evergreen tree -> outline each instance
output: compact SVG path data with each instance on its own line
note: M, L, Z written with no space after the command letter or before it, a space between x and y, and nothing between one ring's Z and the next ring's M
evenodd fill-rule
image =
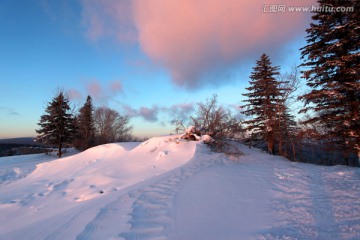
M251 75L250 87L246 88L249 92L243 95L249 99L243 101L248 103L243 107L247 108L242 113L248 116L253 116L253 118L244 122L247 126L247 129L252 132L252 135L258 135L262 139L266 141L269 154L274 154L275 139L278 132L278 118L279 104L282 104L280 82L275 79L279 74L279 67L273 67L269 58L266 54L263 54L256 64Z
M359 53L360 33L360 1L356 0L319 0L319 7L324 8L353 7L352 11L340 11L336 12L326 11L315 12L312 18L314 21L307 30L307 45L302 48L302 57L306 61L301 65L308 68L308 70L303 71L308 86L312 88L310 92L300 97L305 103L305 108L300 112L314 111L313 117L309 118L305 123L319 123L327 127L327 133L324 137L338 143L342 148L345 159L345 164L349 164L347 158L351 152L357 153L360 159L360 57Z
M41 128L35 131L39 134L36 138L36 141L42 143L50 145L57 146L58 150L58 157L60 158L62 154L62 149L64 144L71 143L74 137L75 131L75 121L70 109L69 102L68 98L64 96L64 91L59 91L52 101L48 103L48 105L45 110L45 114L41 116L39 124Z
M94 115L94 107L93 105L91 96L88 96L86 101L84 105L80 108L79 113L76 120L77 126L77 134L76 138L74 142L75 147L79 149L84 150L94 146L95 142L95 136Z

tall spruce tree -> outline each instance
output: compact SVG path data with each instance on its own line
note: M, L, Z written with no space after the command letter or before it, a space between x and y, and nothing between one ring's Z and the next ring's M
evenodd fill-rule
M94 107L93 105L91 96L89 95L85 103L80 109L76 119L77 127L77 134L76 138L74 142L75 147L81 150L84 150L94 146L95 142L95 136L94 115Z
M279 74L279 67L273 67L269 58L266 54L263 54L256 64L250 77L250 87L246 88L249 92L242 95L249 99L243 101L248 103L243 107L247 109L241 113L252 117L254 118L243 122L247 125L247 129L252 132L253 136L257 135L262 139L266 141L269 154L274 154L275 140L276 136L279 132L278 127L278 117L279 103L282 101L281 96L281 87L280 89L281 82L275 79Z
M312 90L299 98L305 101L305 107L301 112L313 111L315 114L305 122L308 123L319 123L327 128L327 133L324 137L334 143L336 143L340 146L345 158L345 164L348 165L348 157L351 152L356 153L360 161L360 48L360 13L359 15L360 4L360 0L318 0L320 8L326 8L349 7L348 11L323 11L315 12L312 18L314 21L307 30L307 45L302 48L302 57L306 61L301 65L309 69L302 72Z
M69 99L65 96L63 91L61 89L53 99L48 105L45 110L45 114L41 116L39 124L41 128L35 131L39 134L36 138L36 141L42 143L50 145L57 146L58 150L57 154L59 158L62 156L62 149L65 144L70 144L74 138L75 130L75 122L69 104Z

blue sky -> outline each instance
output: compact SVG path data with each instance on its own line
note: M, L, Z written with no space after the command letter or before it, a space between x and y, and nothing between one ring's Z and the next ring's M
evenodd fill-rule
M58 87L69 91L74 105L81 106L88 94L92 94L96 106L106 106L118 110L121 114L130 114L135 136L150 136L170 133L174 127L169 123L173 118L184 116L200 101L204 101L213 94L217 94L220 103L226 106L239 106L252 68L262 52L268 53L274 64L285 70L300 62L300 54L298 49L304 45L305 29L309 22L309 15L304 13L261 13L261 7L266 1L254 3L250 1L226 1L219 7L216 2L209 0L208 5L201 1L173 1L172 5L156 0L97 1L43 0L39 1L3 0L0 4L0 83L0 138L35 136L35 129L47 103L53 96ZM254 13L248 13L250 8Z

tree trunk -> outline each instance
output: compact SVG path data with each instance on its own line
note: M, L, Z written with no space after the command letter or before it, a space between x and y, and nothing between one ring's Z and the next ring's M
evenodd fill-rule
M253 142L253 134L251 133L250 141L249 146L249 148L252 148Z
M60 138L58 145L58 157L61 158L62 154L62 141Z
M279 118L278 116L278 139L279 137L278 142L279 142L278 145L278 151L280 156L283 156L282 146L283 140L282 135L281 122L281 118L282 114L284 114L283 108L279 106L279 105L278 103L278 107L277 109ZM284 120L286 121L285 118ZM287 127L286 125L285 127Z
M279 154L280 156L284 156L282 149L282 141L281 132L279 135L279 141L278 145L279 143L278 148Z
M297 163L296 154L296 153L294 141L289 131L289 130L286 118L284 119L285 123L285 127L286 133L290 141L292 148L293 157L293 161L296 161Z
M273 139L271 136L269 140L268 138L268 153L272 155L274 154L274 144Z
M296 161L297 162L296 152L294 142L291 136L289 136L292 147L293 157L293 161Z

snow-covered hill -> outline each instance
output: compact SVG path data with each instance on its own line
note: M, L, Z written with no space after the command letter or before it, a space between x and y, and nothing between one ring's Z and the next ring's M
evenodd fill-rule
M176 136L165 136L151 139L143 143L121 143L98 146L81 153L64 158L45 162L44 155L25 156L13 158L0 158L0 168L2 175L0 186L0 239L360 239L360 169L341 166L329 167L292 163L280 157L270 156L256 149L240 148L245 154L239 158L229 157L219 153L212 152L203 144L196 142L175 142ZM17 171L21 177L16 177Z

